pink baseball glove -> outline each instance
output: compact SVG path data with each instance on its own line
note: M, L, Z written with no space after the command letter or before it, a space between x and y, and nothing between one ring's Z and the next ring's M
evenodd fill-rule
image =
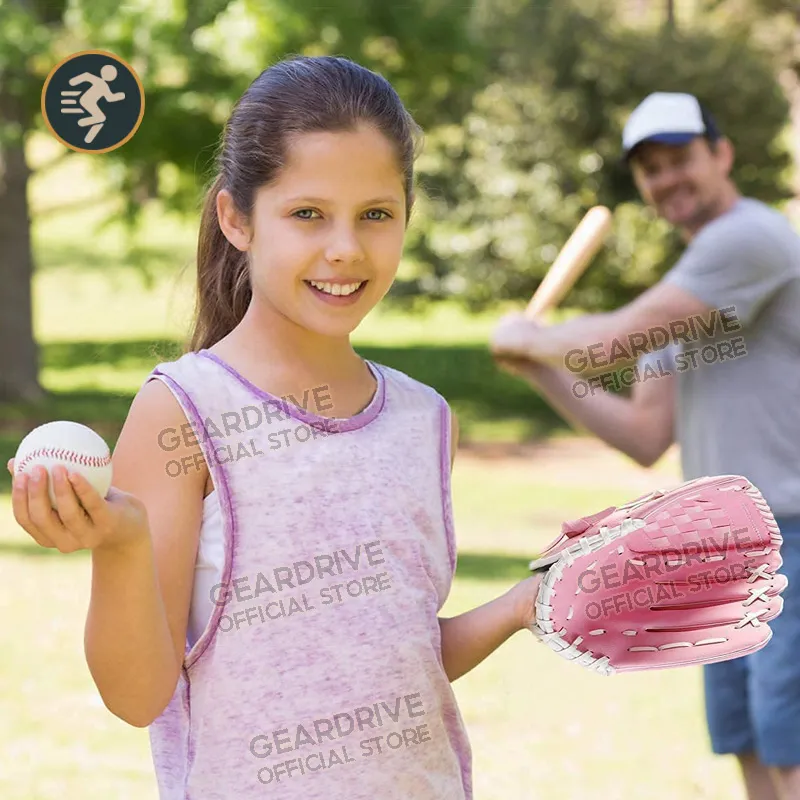
M613 507L562 526L562 534L529 568L545 572L537 596L534 635L561 656L600 674L714 663L745 655L761 649L772 636L768 622L778 616L783 606L781 594L789 581L780 573L782 536L773 516L761 494L744 476L712 476L686 482L671 490L653 492L617 508Z

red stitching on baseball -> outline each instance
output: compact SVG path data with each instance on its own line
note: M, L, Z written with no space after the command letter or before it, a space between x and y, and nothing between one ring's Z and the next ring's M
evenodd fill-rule
M108 466L111 462L110 456L105 456L101 457L88 455L58 448L40 448L31 452L21 461L19 465L15 465L15 472L22 472L27 465L33 460L40 457L51 458L58 460L74 463L82 466L95 467L103 467Z

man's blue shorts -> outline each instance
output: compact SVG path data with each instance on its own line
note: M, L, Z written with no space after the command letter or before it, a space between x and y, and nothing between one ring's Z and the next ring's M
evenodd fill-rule
M784 541L781 550L783 565L780 570L788 579L788 588L783 592L784 606L782 613L769 624L774 634L767 645L752 655L704 666L705 705L712 749L715 754L734 754L755 753L761 763L771 766L800 766L800 518L777 518Z

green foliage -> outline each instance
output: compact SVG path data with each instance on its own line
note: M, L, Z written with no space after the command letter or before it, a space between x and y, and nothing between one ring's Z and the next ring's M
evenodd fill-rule
M776 64L757 49L747 27L735 21L734 4L750 9L743 21L788 8L788 0L708 0L708 29L626 28L614 0L561 0L557 3L520 0L475 0L472 6L447 0L405 0L400 4L353 0L189 0L141 0L134 4L105 0L38 1L1 0L0 13L0 94L10 95L24 111L16 121L0 120L0 135L7 140L42 124L38 111L42 83L56 61L82 48L109 49L132 63L145 86L146 112L138 133L123 147L96 159L123 201L119 212L133 235L149 201L157 197L166 209L196 215L224 122L234 102L263 68L290 53L333 53L348 56L388 76L426 132L426 148L419 162L420 192L408 247L409 264L390 296L399 301L455 297L475 309L500 299L528 297L585 211L598 202L615 209L615 233L568 301L594 308L612 307L631 298L656 280L679 253L676 238L639 203L629 175L619 162L620 132L627 114L650 90L691 90L709 105L738 150L734 177L743 192L776 203L787 196L788 154L777 144L788 119L788 106L775 78Z
M420 123L426 128L459 120L469 106L474 87L480 76L479 44L470 37L468 6L447 1L407 0L399 6L362 0L334 0L320 7L316 0L143 0L135 5L111 0L73 0L69 3L27 3L5 0L0 5L0 71L6 90L27 104L23 130L34 124L43 129L38 113L40 91L47 72L62 58L81 49L107 49L131 63L142 81L146 99L146 113L137 134L123 147L102 157L112 188L123 198L122 215L133 235L145 203L157 197L168 209L195 214L210 173L223 124L234 103L256 76L273 62L292 53L345 55L383 73L392 81ZM24 133L18 125L10 127L7 135Z
M708 105L737 149L734 178L744 193L773 203L789 197L785 177L791 159L777 142L789 116L787 103L774 76L773 62L750 43L746 30L728 24L723 33L707 31L630 30L614 23L608 2L554 4L532 3L489 15L485 34L495 45L491 72L462 126L438 133L420 165L423 184L428 190L423 205L431 221L413 243L419 266L410 283L434 296L456 296L470 307L481 308L499 298L528 298L587 208L600 202L615 210L615 228L607 246L567 300L592 308L614 308L653 283L671 265L680 251L676 237L641 206L630 176L620 160L621 129L629 112L651 91L690 91Z
M295 0L291 7L306 21L305 27L285 36L282 52L327 53L347 56L384 75L394 86L419 124L428 129L442 124L459 122L469 107L473 93L483 79L484 52L482 42L472 34L470 4L443 0L404 0L400 3L380 2L373 0L340 0L322 5L316 0Z
M796 14L800 11L796 0L704 0L703 7L706 12L720 11L741 15L746 14L754 17L763 16L768 16L785 12Z

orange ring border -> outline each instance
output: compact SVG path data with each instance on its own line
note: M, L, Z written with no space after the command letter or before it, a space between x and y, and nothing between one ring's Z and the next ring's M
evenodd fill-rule
M52 68L44 83L41 94L41 112L46 125L53 136L66 147L76 152L92 154L100 154L112 151L120 147L132 138L139 128L144 115L145 105L145 92L141 81L135 70L123 59L108 51L92 49L77 52L65 57ZM99 150L78 148L65 141L55 130L51 124L47 114L45 101L47 89L54 74L66 63L84 54L95 54L107 56L123 66L128 70L135 80L140 92L141 106L139 116L134 126L124 139L109 147Z

